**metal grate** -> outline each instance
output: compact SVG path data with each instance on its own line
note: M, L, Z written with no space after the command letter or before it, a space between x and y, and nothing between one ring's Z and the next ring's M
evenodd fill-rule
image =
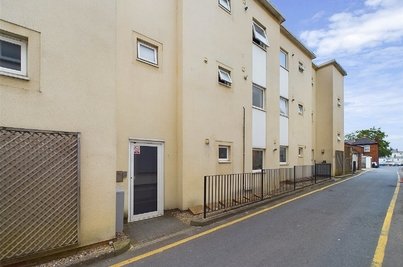
M0 127L0 261L26 256L40 252L44 252L78 244L79 240L79 133L37 131Z

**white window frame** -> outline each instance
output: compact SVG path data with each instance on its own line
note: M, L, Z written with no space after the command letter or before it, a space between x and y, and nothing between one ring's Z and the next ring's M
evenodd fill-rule
M289 100L287 98L281 97L280 98L280 105L279 107L280 111L280 115L285 117L289 117ZM283 99L286 104L286 113L282 112L281 107L281 102Z
M230 162L230 146L226 145L219 145L218 148L218 161L221 162ZM220 158L220 149L226 149L226 157L224 158Z
M27 76L27 41L22 40L18 40L4 34L0 34L0 40L14 44L19 45L21 48L21 60L20 58L21 69L20 71L4 67L0 67L0 72L11 74L19 75L23 76Z
M252 149L252 171L255 172L262 171L260 170L264 169L264 161L265 155L264 151L266 150L260 149ZM254 169L254 164L253 159L254 159L253 157L254 151L261 152L262 154L262 163L261 161L262 168L256 169Z
M299 115L303 115L304 111L304 107L303 104L298 104L298 113Z
M279 55L280 57L283 56L285 57L285 63L284 61L285 65L283 67L281 59L280 61L280 66L285 69L288 70L288 52L282 49L280 49L280 53Z
M153 64L154 65L158 65L158 47L151 45L139 39L137 41L137 58L141 61ZM150 49L154 51L154 59L155 60L151 61L148 59L141 56L141 46Z
M303 158L304 154L304 147L300 146L299 148L298 146L298 157Z
M264 48L268 46L269 46L269 44L265 28L259 25L258 23L254 22L253 23L252 27L253 31L253 39L255 43ZM262 32L261 34L259 31L259 30ZM257 41L257 42L255 41L256 39Z
M229 0L218 0L219 6L225 10L226 11L230 13L231 11L231 1Z
M280 146L279 154L279 158L280 164L287 164L288 162L288 146ZM281 161L281 151L283 147L285 150L286 155L285 156L285 161Z
M252 88L252 105L253 107L264 111L265 109L265 90L266 92L265 88L264 88L253 83ZM258 90L262 92L262 107L256 106L254 104L253 99L253 95L255 90Z
M230 71L220 67L218 69L218 82L223 85L230 87L232 84L231 73Z

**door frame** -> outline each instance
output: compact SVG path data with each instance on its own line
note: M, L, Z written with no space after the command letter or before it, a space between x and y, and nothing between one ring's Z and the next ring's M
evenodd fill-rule
M164 215L164 148L165 142L161 140L139 139L129 139L129 150L128 148L129 156L129 162L128 167L129 171L128 176L128 222L137 221ZM134 145L158 147L157 148L157 210L152 212L134 215L133 208L133 204L134 192L133 188L134 178L133 160L134 160Z

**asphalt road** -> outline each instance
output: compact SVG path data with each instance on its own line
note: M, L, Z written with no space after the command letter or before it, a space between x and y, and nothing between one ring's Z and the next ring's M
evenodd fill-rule
M307 266L370 266L373 258L384 219L396 186L396 168L379 168L345 182L289 203L241 222L235 224L131 264L130 266ZM390 238L390 243L387 247L384 266L403 266L401 251L402 243L403 207L398 200L396 210L400 210L400 217L392 221L391 233L396 237Z

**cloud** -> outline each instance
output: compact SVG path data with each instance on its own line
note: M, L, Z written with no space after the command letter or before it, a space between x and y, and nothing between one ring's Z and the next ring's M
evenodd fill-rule
M337 53L357 53L365 49L372 48L383 44L395 42L401 40L403 36L403 21L402 17L403 11L403 1L399 0L366 0L364 9L347 12L337 13L329 17L328 26L322 29L306 31L302 32L301 39L310 47L314 49L319 57L325 57Z

